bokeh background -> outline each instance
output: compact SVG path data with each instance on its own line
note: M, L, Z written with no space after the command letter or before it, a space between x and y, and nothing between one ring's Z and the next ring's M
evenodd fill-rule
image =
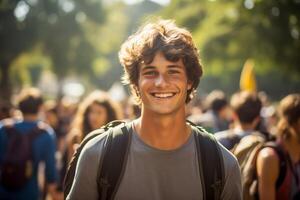
M254 77L257 90L266 92L271 99L278 100L287 94L300 91L300 0L168 0L161 1L139 0L22 0L0 0L0 92L2 101L9 101L22 88L26 86L38 86L49 99L67 95L73 99L78 99L83 95L94 89L109 90L115 99L122 99L129 91L120 84L120 76L124 72L118 60L118 53L120 46L130 34L136 31L137 27L146 21L156 17L168 19L174 19L179 26L183 26L192 32L196 44L200 51L200 55L204 68L204 76L200 83L198 91L199 95L208 93L215 88L221 89L230 95L239 89L241 71L245 65L250 65Z

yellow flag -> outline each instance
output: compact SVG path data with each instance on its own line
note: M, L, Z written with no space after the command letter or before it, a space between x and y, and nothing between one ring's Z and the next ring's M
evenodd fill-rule
M254 61L248 58L243 67L243 69L241 73L240 82L240 89L252 92L256 92L256 82L254 70Z

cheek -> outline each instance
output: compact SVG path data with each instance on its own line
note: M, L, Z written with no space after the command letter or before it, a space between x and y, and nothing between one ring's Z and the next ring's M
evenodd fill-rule
M104 112L92 112L91 114L90 112L89 118L92 123L96 123L101 124L106 122L106 113Z

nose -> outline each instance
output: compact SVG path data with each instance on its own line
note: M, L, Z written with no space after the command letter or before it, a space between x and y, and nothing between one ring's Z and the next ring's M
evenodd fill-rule
M166 77L163 76L163 74L161 74L156 78L155 82L155 86L159 86L162 87L166 85L167 85L168 81Z

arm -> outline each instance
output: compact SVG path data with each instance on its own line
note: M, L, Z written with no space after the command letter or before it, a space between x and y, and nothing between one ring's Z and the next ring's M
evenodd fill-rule
M97 175L101 153L103 150L104 138L102 141L102 134L101 138L97 137L88 142L85 146L80 154L77 165L72 187L66 199L78 200L83 199L87 199L94 200L98 199L98 194Z
M43 153L45 164L45 176L47 188L47 191L51 196L53 200L58 200L63 199L63 195L62 192L58 192L57 189L57 185L58 175L56 167L55 153L56 149L55 140L56 139L53 130L49 129L46 131L50 134L47 134L43 144L44 154Z
M222 146L221 148L223 156L225 173L225 181L224 186L221 197L222 200L242 200L242 188L241 177L241 173L238 162L237 161L233 154L228 151L225 147Z
M259 152L256 165L258 178L258 186L259 198L262 200L275 200L276 192L276 191L275 187L277 178L279 174L279 160L277 155L272 148L264 148Z
M51 183L47 185L47 190L50 195L52 199L53 200L63 200L63 193L58 191L57 190L57 184L55 183Z

